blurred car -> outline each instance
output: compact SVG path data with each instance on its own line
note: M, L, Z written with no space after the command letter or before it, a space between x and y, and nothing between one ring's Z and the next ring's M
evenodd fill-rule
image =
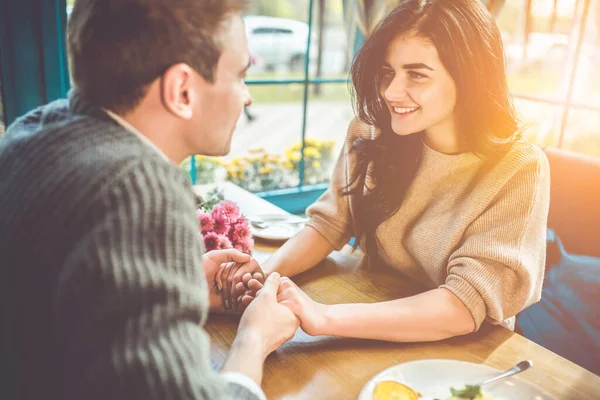
M283 66L292 71L300 71L304 68L305 64L307 44L309 29L308 24L303 22L289 19L264 16L246 16L244 18L250 53L260 61L257 64L266 70L271 71ZM312 50L311 53L316 49L311 45Z

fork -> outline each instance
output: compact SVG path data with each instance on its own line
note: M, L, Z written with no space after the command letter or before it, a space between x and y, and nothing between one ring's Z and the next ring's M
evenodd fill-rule
M528 369L533 366L533 362L529 360L525 360L520 362L508 370L496 376L481 382L475 385L467 385L468 389L474 390L478 389L485 385L515 375L524 371ZM428 397L422 397L421 400L440 400L440 399ZM466 399L473 399L473 397L463 397ZM465 389L461 390L464 391Z

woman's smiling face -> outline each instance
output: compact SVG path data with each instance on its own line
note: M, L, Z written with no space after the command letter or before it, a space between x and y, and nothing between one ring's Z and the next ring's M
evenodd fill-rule
M429 136L435 136L444 135L455 136L455 122L456 88L454 81L441 62L436 48L430 41L425 38L413 35L401 34L391 41L386 51L384 61L380 73L380 95L385 101L391 116L391 128L397 135L408 135L423 131Z

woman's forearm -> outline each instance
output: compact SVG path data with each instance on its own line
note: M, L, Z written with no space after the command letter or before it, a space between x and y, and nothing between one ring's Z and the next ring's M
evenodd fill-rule
M343 304L328 306L322 326L317 334L401 342L436 341L473 332L475 328L475 323L470 312L460 299L447 289L438 288L415 296L381 303L361 304Z
M315 266L334 250L333 246L317 231L313 227L306 226L297 234L285 243L276 253L263 263L262 267L264 272L268 273L276 271L281 275L291 277L307 270Z

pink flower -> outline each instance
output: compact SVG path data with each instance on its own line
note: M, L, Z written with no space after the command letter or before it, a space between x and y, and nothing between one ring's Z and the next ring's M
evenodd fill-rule
M223 235L218 235L218 249L225 249L232 248L233 246L231 242L227 236Z
M230 232L230 237L233 243L241 242L245 240L249 237L251 237L251 233L248 221L245 217L241 216L234 225L232 225Z
M230 228L230 224L229 219L221 207L215 206L212 211L211 215L213 219L214 223L213 227L213 231L218 234L225 234L229 232Z
M251 254L253 248L254 242L253 237L249 236L244 239L236 243L235 244L235 248L240 251L249 254Z
M204 235L203 235L205 247L205 251L210 251L218 249L220 240L219 239L219 235L214 232L209 232Z
M202 210L198 210L196 211L199 223L200 229L202 233L205 233L214 229L214 221L211 215L211 214L203 212Z
M223 200L217 205L222 208L223 212L228 216L230 224L236 221L240 216L240 211L236 203L230 200Z

